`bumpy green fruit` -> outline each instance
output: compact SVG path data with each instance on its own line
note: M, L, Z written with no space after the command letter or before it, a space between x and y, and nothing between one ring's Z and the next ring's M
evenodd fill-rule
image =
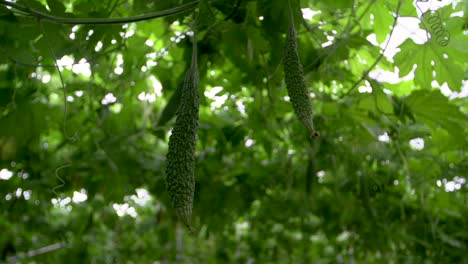
M314 128L313 119L313 112L304 77L303 68L299 58L297 40L297 35L294 24L292 13L290 10L290 17L289 28L287 36L285 53L283 61L285 80L289 97L298 118L310 133L312 137L317 137L318 135Z
M184 224L191 228L191 219L195 186L195 159L196 137L198 126L199 102L199 95L198 84L199 78L198 74L196 41L194 36L194 42L191 67L186 74L182 90L182 95L180 104L177 113L175 124L171 134L168 147L166 177L167 188L171 201L173 207Z

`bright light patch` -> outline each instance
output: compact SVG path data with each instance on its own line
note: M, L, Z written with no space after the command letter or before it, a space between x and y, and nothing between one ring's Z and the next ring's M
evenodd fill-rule
M150 103L156 102L155 101L156 99L156 95L154 93L150 93L142 92L138 95L138 99L141 101L146 101Z
M236 102L236 106L239 112L243 114L247 113L246 112L245 109L246 109L244 104L243 101L239 100L237 101Z
M169 54L169 52L164 48L160 50L162 51L160 52L161 56L165 56Z
M84 92L81 90L77 90L79 91L75 91L74 94L78 97L82 97Z
M73 96L68 95L67 97L67 101L70 102L74 102L74 100Z
M443 94L448 97L452 100L458 98L463 98L468 97L468 81L463 81L462 87L460 92L455 92L451 90L447 84L447 83L442 84L444 85L439 85L437 81L433 81L432 84L435 87L439 87L442 94Z
M81 203L87 200L89 196L84 193L80 193L76 191L73 192L73 197L72 199L74 203Z
M245 143L245 146L249 148L249 147L253 146L254 142L255 144L254 140L250 139L247 139Z
M220 108L226 101L228 99L228 95L223 95L221 96L215 96L214 100L215 101L210 104L212 110L217 109L215 108Z
M1 170L0 171L0 179L3 180L8 180L13 176L13 172L8 170L9 169L3 169Z
M464 11L461 11L453 13L449 16L452 17L464 17Z
M23 179L27 179L29 176L30 175L26 172L24 172L18 175Z
M317 177L322 178L325 176L325 171L322 170L322 171L317 172Z
M62 59L57 60L57 64L59 68L62 72L63 68L65 68L69 70L71 70L74 62L74 59L71 57L66 55L61 58Z
M95 47L95 51L97 52L101 50L103 46L103 43L100 41L98 41Z
M223 87L221 86L216 86L212 88L208 91L205 91L204 94L207 98L214 100L217 94L223 90Z
M132 29L128 30L127 32L119 34L124 38L129 38L135 34L135 31Z
M121 66L124 62L122 54L118 54L117 56L116 67L114 70L114 73L118 75L121 75L123 72L123 68Z
M15 192L15 196L19 198L20 197L21 197L23 190L22 192L22 188L18 188Z
M392 95L394 93L392 91L384 88L383 91L384 93L388 95Z
M150 77L150 81L153 88L154 92L156 96L162 96L162 88L163 88L161 83L160 82L155 76L151 75Z
M77 204L78 203L80 203L86 201L88 197L85 189L81 189L80 192L74 191L72 199L73 202Z
M331 41L326 41L328 42L324 42L321 46L323 48L327 47L332 45L334 43Z
M385 82L393 84L399 83L403 81L407 81L415 79L414 78L414 69L408 73L409 74L401 78L399 76L399 70L396 66L394 72L382 70L383 69L376 69L370 72L369 75L372 79L375 79L380 82Z
M351 233L348 231L343 231L342 233L337 236L336 241L339 242L344 242L346 241L351 237Z
M106 94L104 98L101 100L101 104L105 105L110 104L116 102L117 99L116 98L112 93L107 93L109 94Z
M86 77L90 77L92 73L91 72L90 64L85 60L87 59L82 58L78 63L78 64L72 66L72 71L77 74L81 74Z
M136 188L136 195L131 195L131 197L130 197L134 202L140 206L144 206L148 204L152 199L152 198L148 190L142 188L138 188L137 190Z
M410 146L413 150L417 150L419 151L423 149L424 147L424 140L421 138L414 138L409 141Z
M123 68L119 66L115 68L114 71L115 74L120 75L123 73Z
M249 222L247 221L240 221L235 223L235 227L237 236L242 236L246 235L250 226Z
M145 56L146 58L153 59L153 60L156 59L157 55L157 52L150 52L152 53L147 53Z
M153 60L147 60L146 63L146 65L148 68L153 67L158 65L158 62Z
M466 183L466 179L462 177L456 176L455 176L452 181L446 181L448 180L444 179L444 187L446 192L453 192L461 189L464 184Z
M113 208L116 212L119 217L124 217L122 216L128 215L134 218L138 215L134 207L129 206L129 203L119 204L114 203L113 206Z
M418 8L417 9L418 15L421 15L421 11L424 12L425 12L430 9L431 10L435 10L447 5L452 4L450 3L454 4L458 2L462 2L459 0L441 0L435 1L421 0L416 3L416 4Z
M56 207L60 208L64 208L73 200L69 197L66 197L64 198L52 198L51 201L55 208Z
M23 196L25 200L29 200L30 199L32 194L32 190L27 190L23 192Z
M228 99L228 95L224 94L226 95L217 96L217 94L221 92L223 89L223 87L221 86L217 86L213 87L209 90L204 92L204 94L205 96L214 101L209 105L211 106L211 110L215 110L216 108L220 108L226 101Z
M70 197L65 197L67 198L61 199L59 200L59 204L61 207L65 207L67 205L72 201Z
M116 65L119 66L123 64L124 62L122 54L118 54L117 57Z
M42 83L46 84L50 82L51 78L51 75L47 74L46 74L42 76Z
M154 44L154 42L152 40L148 39L145 41L145 45L150 46L148 47L152 47Z
M379 43L377 41L376 34L374 33L370 33L372 34L368 35L366 39L373 45L375 46L379 46Z
M262 21L264 20L264 17L263 16L259 16L259 20Z
M389 136L386 132L383 134L378 136L378 140L382 142L389 142L390 140Z
M314 16L321 13L321 11L315 11L309 8L303 8L301 9L303 17L303 18L307 20L311 20Z

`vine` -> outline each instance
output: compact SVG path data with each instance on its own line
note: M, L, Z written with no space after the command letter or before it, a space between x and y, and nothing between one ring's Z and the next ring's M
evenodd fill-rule
M195 1L172 8L164 10L143 15L134 16L125 18L69 18L53 16L47 14L20 4L4 1L6 0L1 0L0 5L8 6L13 8L37 19L51 22L61 24L68 24L79 25L77 24L87 25L91 24L93 25L116 24L121 24L142 21L163 17L175 15L194 9L199 5L199 1Z

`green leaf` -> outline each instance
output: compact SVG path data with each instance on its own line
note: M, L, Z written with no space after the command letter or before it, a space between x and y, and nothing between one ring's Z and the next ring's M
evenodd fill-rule
M36 11L47 12L48 12L44 5L39 2L35 0L21 0L16 3L18 3L22 5L27 6L29 8L35 9Z
M338 0L334 1L324 1L320 3L327 6L327 8L332 9L346 8L350 8L352 5L353 1L351 0Z
M446 97L437 90L431 91L419 90L412 93L406 100L406 104L411 110L416 119L435 129L440 126L445 129L454 137L464 141L465 136L464 131L468 122L468 117L460 111L458 107L450 103Z
M392 13L396 12L397 6L394 1L388 1L383 0L379 1L374 1L366 2L365 8L356 8L356 16L362 19L360 21L360 26L367 30L371 30L376 36L378 42L383 43L391 31L391 26L393 25L394 19ZM413 8L414 13L414 7L411 5Z
M247 31L246 29L248 39L253 42L254 52L259 53L261 54L271 49L268 42L262 35L259 29L257 28L251 27L247 27Z
M390 1L389 6L391 6L393 10L397 10L396 9L397 4L401 4L400 11L400 16L409 17L417 17L418 15L416 11L415 4L414 6L413 1Z
M47 5L50 9L54 15L59 16L60 16L64 14L66 9L63 3L59 1L55 0L47 0Z
M430 41L422 45L418 45L408 38L400 47L401 51L394 57L395 64L400 70L400 78L406 75L413 69L414 65L418 65L415 71L415 83L423 88L428 89L432 86L432 81L435 80L441 85L447 83L452 91L460 91L462 82L464 78L463 66L462 62L468 60L468 53L461 52L457 49L449 45L445 47L443 47L432 41Z
M15 22L17 22L17 19L15 15L9 10L5 7L4 6L0 6L0 21ZM1 34L1 30L0 32Z
M373 15L372 23L375 35L376 33L377 40L379 43L383 43L387 37L390 32L394 19L388 7L384 1L376 1L372 6L370 11Z
M438 153L443 152L449 150L456 149L460 144L460 142L450 135L447 130L441 128L437 128L432 131L432 141L433 145L437 148L438 152Z

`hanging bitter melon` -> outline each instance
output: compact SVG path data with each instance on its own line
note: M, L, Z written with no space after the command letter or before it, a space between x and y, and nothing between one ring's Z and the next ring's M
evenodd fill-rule
M199 93L198 84L199 78L198 74L196 38L194 34L191 68L187 71L182 89L182 95L180 104L177 111L175 124L169 141L167 158L166 179L167 188L173 208L175 209L178 216L187 227L191 228L191 219L195 186L195 153L198 124L199 106Z
M286 42L285 54L283 60L283 65L285 78L288 94L296 115L309 132L312 137L317 137L318 135L314 128L313 119L313 112L304 76L302 64L301 64L298 52L297 37L291 6L289 6L290 16L289 27Z

